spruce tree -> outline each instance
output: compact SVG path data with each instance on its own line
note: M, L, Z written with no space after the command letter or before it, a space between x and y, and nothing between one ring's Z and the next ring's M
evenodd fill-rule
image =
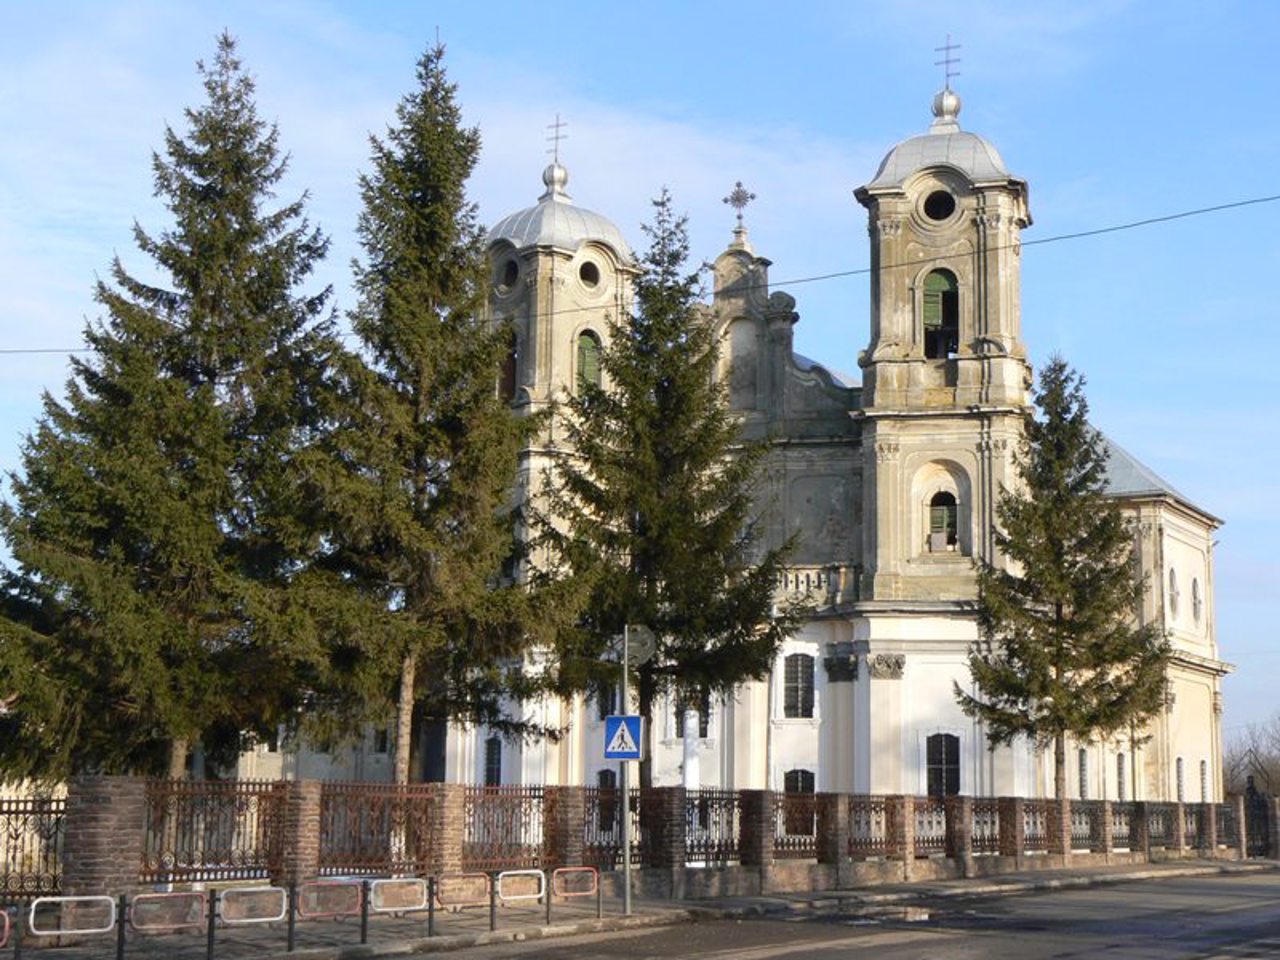
M286 172L275 129L257 117L252 80L237 61L233 39L222 35L211 67L200 64L207 102L185 112L185 135L166 128L164 153L153 155L155 189L173 220L158 236L134 225L136 247L152 261L144 280L116 258L94 294L105 315L85 328L86 356L73 358L64 400L45 394L43 415L26 442L0 522L16 565L5 573L4 621L0 622L0 689L18 693L0 722L0 770L10 775L56 777L87 770L182 773L188 747L200 743L234 753L242 731L265 733L293 712L295 668L309 645L281 594L290 573L304 558L309 543L290 476L294 455L324 425L322 373L333 347L325 308L329 293L297 291L327 249L327 239L305 221L303 198L272 208L273 190Z
M461 720L513 731L521 726L503 703L521 693L520 660L539 627L528 592L511 577L517 547L512 497L520 451L532 422L517 416L497 390L511 332L487 321L488 268L483 235L465 188L481 148L479 132L463 126L454 85L448 81L440 45L419 58L416 89L403 98L384 138L371 137L372 170L359 181L364 207L357 226L365 257L354 266L359 303L350 318L368 361L349 375L352 403L337 442L349 469L329 496L335 511L334 552L328 563L344 590L367 615L358 639L348 637L343 655L366 712L396 715L395 780L408 781L415 725Z
M1106 495L1107 458L1100 434L1090 426L1083 379L1056 355L1040 373L1035 410L1025 414L1023 440L1017 457L1018 489L1002 491L997 510L996 546L1002 562L983 561L978 570L980 638L968 656L975 692L955 691L965 713L984 722L991 744L1008 743L1020 735L1054 747L1056 796L1066 797L1066 739L1105 736L1149 718L1163 705L1168 646L1158 624L1139 625L1135 619L1146 587L1133 565L1134 533L1118 502Z
M782 640L795 628L802 610L796 603L775 604L775 590L791 545L765 550L752 500L766 447L744 443L737 420L728 411L725 385L716 376L721 346L712 315L699 304L699 275L685 272L688 248L685 220L674 215L667 191L654 201L654 221L644 229L651 242L635 286L635 316L609 321L609 342L602 354L603 386L584 381L566 405L563 430L568 450L551 479L552 496L539 526L549 553L545 572L578 584L586 597L578 624L558 636L561 690L590 690L618 681L608 650L627 624L644 624L657 635L655 656L635 670L640 714L645 718L646 758L651 756L653 704L663 694L705 710L711 693L731 691L742 682L767 676ZM651 783L651 765L646 759L641 768L642 785Z

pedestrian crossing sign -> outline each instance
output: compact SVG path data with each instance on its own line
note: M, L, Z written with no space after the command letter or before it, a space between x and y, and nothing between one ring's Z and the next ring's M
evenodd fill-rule
M608 716L605 721L605 744L604 759L609 760L641 760L642 726L642 719L639 715L630 716Z

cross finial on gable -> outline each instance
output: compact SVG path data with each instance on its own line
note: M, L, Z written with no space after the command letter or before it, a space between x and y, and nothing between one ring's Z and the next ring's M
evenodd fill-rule
M560 142L569 136L562 131L568 124L560 119L560 115L557 113L554 124L547 125L547 129L553 131L546 139L554 145L546 151L552 154L554 163L558 165L559 163L558 151Z
M944 89L950 90L950 79L960 75L959 71L951 69L962 61L951 54L961 49L961 45L952 43L949 32L946 36L946 42L943 46L935 48L935 52L943 53L943 59L935 62L935 66L944 66Z
M748 191L743 185L741 181L737 181L733 190L722 201L735 209L737 213L737 226L740 231L743 227L743 212L745 208L752 200L756 199L756 195Z

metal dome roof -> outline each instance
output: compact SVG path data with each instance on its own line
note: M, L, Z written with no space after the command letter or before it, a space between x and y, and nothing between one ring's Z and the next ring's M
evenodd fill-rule
M535 206L521 210L504 218L494 225L489 234L490 243L506 240L516 247L549 246L576 252L584 243L597 242L610 247L623 263L634 264L634 255L618 227L600 214L574 206L571 199L564 189L568 181L568 171L558 163L553 163L542 173L546 189Z
M866 190L900 186L912 174L927 167L944 166L956 169L974 183L1012 179L996 148L979 135L961 130L957 120L961 105L960 97L948 88L935 95L932 110L935 118L928 133L910 138L898 144L886 156Z

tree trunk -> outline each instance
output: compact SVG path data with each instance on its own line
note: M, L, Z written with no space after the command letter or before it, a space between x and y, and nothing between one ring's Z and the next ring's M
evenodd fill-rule
M638 702L639 713L642 718L642 734L643 744L640 765L639 788L645 791L652 786L653 754L652 748L654 740L652 719L654 696L654 685L651 673L643 669L637 670ZM624 705L623 713L629 712L629 705Z
M1054 761L1055 767L1054 772L1055 798L1060 800L1066 797L1067 793L1066 784L1066 734L1061 732L1055 735L1054 744Z
M177 780L184 779L186 774L186 764L189 745L188 739L179 737L172 740L170 746L167 777L171 780Z
M394 784L407 784L409 780L410 754L412 741L412 724L416 675L416 657L411 653L406 655L402 663L398 700L396 738L394 768Z

